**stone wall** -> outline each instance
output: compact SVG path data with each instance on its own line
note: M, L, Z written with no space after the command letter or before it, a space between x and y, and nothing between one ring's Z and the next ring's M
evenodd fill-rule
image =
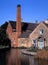
M31 45L29 40L31 39L28 38L19 38L18 41L19 47L23 47L22 46L26 47L30 47Z
M43 36L45 39L45 46L48 46L48 28L42 23L41 23L36 27L38 28L34 28L36 29L31 33L29 37L31 41L31 44L33 40L37 39L40 35L40 29L43 29L44 31Z

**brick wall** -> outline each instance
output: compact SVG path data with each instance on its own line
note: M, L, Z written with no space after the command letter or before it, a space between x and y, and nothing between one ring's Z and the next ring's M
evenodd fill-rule
M11 41L11 46L14 47L18 46L18 42L17 33L12 31L12 28L10 23L9 22L7 29L6 30L6 34L7 32L8 36Z

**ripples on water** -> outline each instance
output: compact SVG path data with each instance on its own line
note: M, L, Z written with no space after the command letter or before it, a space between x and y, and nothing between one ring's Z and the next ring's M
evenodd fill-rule
M48 65L48 60L43 59L39 59L35 58L34 57L29 55L30 56L22 54L21 53L20 51L22 50L18 49L12 49L10 50L0 50L0 65Z

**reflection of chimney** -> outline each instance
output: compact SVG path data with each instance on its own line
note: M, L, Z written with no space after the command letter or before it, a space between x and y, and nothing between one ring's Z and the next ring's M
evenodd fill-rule
M18 37L21 33L21 6L19 5L17 5L17 17L16 28L16 32L18 33Z

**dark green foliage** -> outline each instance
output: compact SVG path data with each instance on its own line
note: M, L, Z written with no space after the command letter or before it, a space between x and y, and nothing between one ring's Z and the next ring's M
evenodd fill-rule
M2 26L1 24L1 29L2 29L6 30L8 25L8 22L5 22Z
M9 39L7 34L6 33L5 29L0 29L0 45L7 46L11 46L10 43L11 43Z
M45 48L48 52L48 46L44 47L44 50Z
M20 49L27 49L27 47L21 46L22 47L17 47Z
M35 52L37 52L38 48L34 46L33 46L29 48L28 51Z

